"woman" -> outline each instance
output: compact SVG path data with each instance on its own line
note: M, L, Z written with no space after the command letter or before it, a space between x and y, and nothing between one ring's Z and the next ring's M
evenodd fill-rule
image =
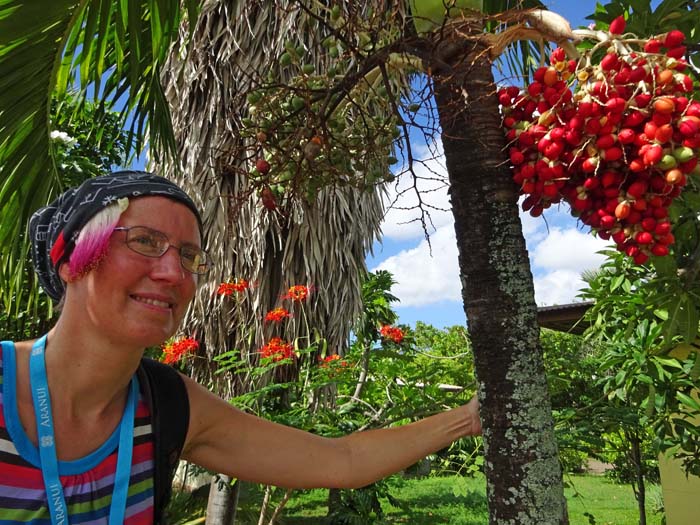
M42 286L61 306L60 318L44 339L3 345L2 364L3 392L0 425L0 524L38 523L125 523L132 525L159 522L162 510L154 504L154 445L159 439L142 375L137 374L145 347L159 345L175 333L196 290L199 275L205 272L210 261L201 248L201 221L195 205L181 189L165 179L144 172L121 172L87 181L36 213L30 223L33 262ZM364 432L331 439L281 426L239 411L185 376L179 376L185 387L190 417L181 457L209 469L247 481L297 488L323 487L350 488L363 486L399 470L460 437L480 433L477 401L402 427Z

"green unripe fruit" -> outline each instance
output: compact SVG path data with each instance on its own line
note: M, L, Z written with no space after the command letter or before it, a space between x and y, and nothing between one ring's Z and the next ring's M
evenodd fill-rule
M340 17L341 13L341 9L339 5L335 5L331 10L331 19L334 21L338 19Z
M331 47L329 50L329 55L333 58L337 58L339 55L339 49L336 47Z
M693 150L689 147L680 147L673 150L673 155L677 161L682 163L687 162L693 158L694 154Z
M306 103L304 98L296 96L294 98L293 96L291 103L291 107L296 111L300 110L305 107Z
M666 154L662 158L657 165L661 170L667 170L676 167L677 163L676 159L673 155Z
M247 100L249 104L255 104L261 100L263 95L256 91L253 91L247 95Z
M287 52L286 52L281 55L279 60L279 64L284 67L288 66L292 63L292 59L289 53Z
M312 64L304 64L302 67L302 72L305 74L312 74L315 70L315 66Z

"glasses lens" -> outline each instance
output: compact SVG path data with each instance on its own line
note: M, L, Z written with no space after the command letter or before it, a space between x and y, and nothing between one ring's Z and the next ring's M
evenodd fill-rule
M181 263L184 268L189 271L196 274L203 274L208 270L209 262L206 253L201 249L191 246L183 246L180 250Z
M160 232L143 227L134 227L128 230L127 240L127 244L129 248L138 253L151 257L160 257L167 250L168 244L167 237Z

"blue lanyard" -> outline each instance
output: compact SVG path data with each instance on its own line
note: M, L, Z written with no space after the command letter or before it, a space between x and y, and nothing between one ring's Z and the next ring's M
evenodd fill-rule
M47 496L47 501L53 525L68 525L68 513L62 486L59 477L58 462L55 444L53 419L44 358L46 339L46 335L34 342L30 358L30 381L35 413L41 468ZM133 447L134 416L138 399L138 383L135 376L131 381L126 407L120 424L119 441L114 487L109 516L109 525L123 525L130 478Z

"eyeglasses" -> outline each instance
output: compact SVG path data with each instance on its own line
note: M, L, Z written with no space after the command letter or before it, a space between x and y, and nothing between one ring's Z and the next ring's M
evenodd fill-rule
M135 226L131 227L117 227L113 229L116 231L127 231L126 244L132 251L148 257L157 258L162 257L171 246L178 251L182 267L189 272L200 275L206 273L209 268L210 264L209 258L206 252L194 245L186 244L179 247L172 245L164 233L144 226Z

